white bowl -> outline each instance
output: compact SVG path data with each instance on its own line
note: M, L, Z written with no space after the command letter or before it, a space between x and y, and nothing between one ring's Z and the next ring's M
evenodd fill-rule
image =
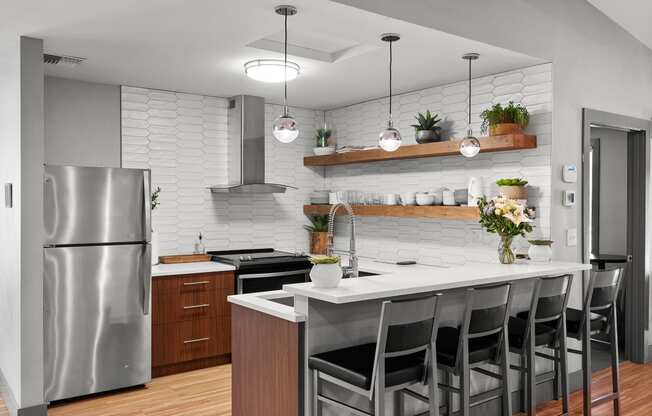
M313 148L313 151L316 156L322 156L334 154L336 150L334 146L330 146L328 147L317 147Z
M430 194L420 193L416 195L416 201L417 205L423 206L426 205L431 205L433 204L435 200L435 196Z

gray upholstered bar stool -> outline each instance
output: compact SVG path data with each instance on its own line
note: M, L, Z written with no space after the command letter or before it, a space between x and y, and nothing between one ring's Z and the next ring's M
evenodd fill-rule
M471 407L481 404L498 397L502 397L502 413L506 416L512 415L511 396L509 382L509 355L507 337L507 326L511 302L511 283L501 285L480 287L467 289L465 311L460 327L443 327L439 329L436 346L438 367L446 373L446 383L440 383L438 387L446 391L445 400L448 415L452 415L452 394L456 393L461 396L461 416L469 416ZM471 370L502 381L502 393L489 392L472 398L470 394L470 378ZM501 366L501 374L495 373L479 366L484 364L493 364ZM403 393L426 402L425 397L406 389ZM452 381L452 375L459 375L460 387L453 387Z
M567 324L568 336L580 340L582 344L582 351L568 348L568 352L582 355L583 387L583 416L590 416L594 407L607 402L612 401L615 416L620 415L620 385L618 340L617 309L616 304L623 274L623 268L616 268L609 270L591 270L588 288L584 297L582 310L567 308ZM609 334L609 343L611 352L612 392L596 399L592 399L591 388L592 378L591 355L591 342L605 342L597 339L592 339L591 336L600 332Z
M437 336L439 295L419 299L383 302L377 342L317 354L309 357L309 366L313 373L312 398L313 416L321 415L321 403L337 407L346 412L357 416L372 415L381 416L385 415L385 395L389 392L395 394L395 416L402 415L400 390L418 383L427 383L429 387L430 406L429 416L438 416L437 386L438 382L435 364L436 348L435 341ZM326 397L319 390L321 380L333 383L350 391L367 397L373 402L374 414L350 406L335 399Z
M539 357L551 360L555 363L554 377L555 383L555 396L557 396L558 379L561 378L562 402L563 415L568 415L569 403L568 368L566 313L572 281L572 274L552 277L536 279L531 300L530 309L519 313L509 319L509 334L510 352L520 355L520 366L510 367L521 372L521 411L527 409L527 415L536 415L536 385L551 380L543 377L537 378L535 370L535 358ZM536 352L534 348L543 346L553 349L554 355Z

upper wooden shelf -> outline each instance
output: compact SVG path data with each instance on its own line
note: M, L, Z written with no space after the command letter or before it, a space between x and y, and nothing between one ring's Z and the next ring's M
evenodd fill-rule
M369 162L442 156L459 155L459 141L446 141L424 144L409 145L403 146L394 152L387 152L381 149L362 150L323 156L304 156L304 166L328 166ZM506 135L483 137L479 138L481 145L481 153L507 151L537 148L537 136L521 134L510 134Z
M479 220L479 211L477 207L459 206L397 206L375 205L352 205L355 216L397 217L428 218L439 219L462 220ZM332 205L304 205L304 214L309 215L328 215ZM339 209L336 215L341 215L345 212L344 209Z

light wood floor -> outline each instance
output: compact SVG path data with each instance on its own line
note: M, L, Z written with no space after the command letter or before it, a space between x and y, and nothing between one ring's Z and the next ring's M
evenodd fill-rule
M49 414L53 416L221 416L231 415L230 393L231 389L231 365L212 368L154 379L148 387L130 390L116 394L109 394L55 406L50 408ZM625 363L621 365L622 388L622 416L652 416L652 364L640 365ZM610 370L606 369L594 374L593 395L608 393L610 386ZM537 416L558 416L561 412L560 402L550 402L538 408ZM571 395L571 415L582 415L582 401L581 390ZM593 416L605 416L613 414L611 403L594 409ZM0 399L0 416L9 416L6 410Z

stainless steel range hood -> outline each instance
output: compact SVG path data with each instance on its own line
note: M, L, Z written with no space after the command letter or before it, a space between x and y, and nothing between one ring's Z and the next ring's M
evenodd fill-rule
M224 185L217 185L209 187L213 193L284 193L288 188L297 189L291 186L265 182L265 116L264 99L260 97L241 95L229 99L227 127L228 145L228 175L228 183Z

